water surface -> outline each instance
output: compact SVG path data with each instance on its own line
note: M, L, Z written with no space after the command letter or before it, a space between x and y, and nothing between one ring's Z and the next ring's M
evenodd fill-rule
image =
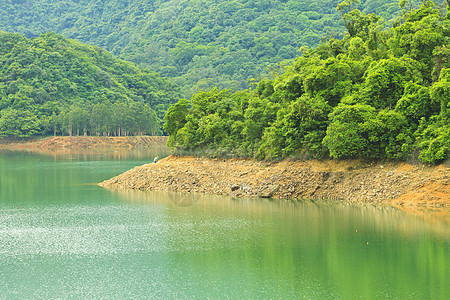
M419 215L411 215L389 207L358 207L323 201L287 201L238 199L202 195L110 190L99 187L95 184L135 166L150 162L155 155L163 156L162 149L144 152L48 155L5 151L0 152L0 299L25 298L134 298L195 299L316 298L384 298L445 299L450 293L450 218L427 212Z

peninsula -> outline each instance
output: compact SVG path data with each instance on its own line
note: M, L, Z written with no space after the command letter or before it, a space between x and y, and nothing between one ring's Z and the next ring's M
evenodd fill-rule
M202 193L226 195L234 197L265 197L287 199L329 199L354 203L383 204L407 206L450 207L450 166L443 164L437 166L415 165L404 163L376 163L363 160L320 160L270 162L239 159L214 159L180 156L170 156L158 162L136 167L120 175L100 183L100 186L110 188Z

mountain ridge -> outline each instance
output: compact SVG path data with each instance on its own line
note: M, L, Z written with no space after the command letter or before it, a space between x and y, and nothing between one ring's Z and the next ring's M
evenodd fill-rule
M71 0L62 1L40 0L22 0L18 1L1 1L0 6L0 30L25 33L29 37L35 37L51 30L82 42L99 46L119 57L133 62L174 80L182 89L184 97L189 97L201 89L207 90L213 87L237 90L246 88L249 80L253 78L259 80L270 75L269 65L276 65L286 60L291 60L299 54L298 50L303 46L316 47L324 37L342 37L345 33L345 27L335 8L341 0L325 0L314 2L303 0L216 0L198 1L178 0L156 1L132 0L128 1L112 0L105 1ZM359 7L364 13L382 12L387 21L401 11L396 0L363 0Z

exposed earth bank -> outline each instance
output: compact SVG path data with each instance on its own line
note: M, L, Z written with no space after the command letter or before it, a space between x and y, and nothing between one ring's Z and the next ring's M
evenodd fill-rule
M17 149L53 151L68 149L94 149L117 148L121 149L142 148L146 148L156 146L165 146L168 137L160 136L141 136L119 137L102 137L80 136L56 136L48 138L31 140L4 139L0 139L0 148L8 148Z
M402 163L377 163L355 160L337 161L333 160L323 161L292 161L270 162L236 159L214 159L170 156L158 162L137 167L99 184L104 187L111 188L205 193L227 195L235 197L309 198L330 199L371 204L382 203L394 205L410 206L450 207L450 166L445 164L437 166L413 165Z

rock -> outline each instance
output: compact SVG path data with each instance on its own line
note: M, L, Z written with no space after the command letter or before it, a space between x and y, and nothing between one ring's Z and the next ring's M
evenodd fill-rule
M331 171L318 171L324 169L323 163L315 162L303 163L286 161L263 169L257 169L262 164L254 161L240 160L233 160L227 165L220 161L204 160L198 158L180 157L167 159L160 164L148 164L142 167L138 167L101 184L105 187L115 187L151 190L170 190L225 194L235 197L272 197L295 198L314 197L346 199L350 202L389 202L403 194L412 199L427 199L432 204L437 201L433 194L442 195L440 201L447 203L447 197L450 181L450 173L447 166L436 167L433 172L421 169L408 166L395 170L389 166L373 165L378 168L351 168L351 172L341 171L346 169L346 163L332 162L332 169L328 163L325 167ZM417 205L427 205L424 201L414 200ZM404 201L404 196L401 200L409 205L413 200ZM413 191L422 190L417 196Z
M249 193L253 190L252 189L249 185L245 183L241 183L240 185L240 189L244 192Z
M240 187L238 184L234 184L231 186L231 190L234 191L238 190Z
M279 185L269 185L262 187L258 194L259 197L264 198L269 198L274 196L275 194L279 189Z

